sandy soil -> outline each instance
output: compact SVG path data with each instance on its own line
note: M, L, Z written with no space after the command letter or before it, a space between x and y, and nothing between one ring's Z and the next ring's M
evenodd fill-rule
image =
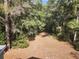
M50 36L47 36L43 37L44 34L40 34L36 36L34 41L30 41L30 43L28 44L30 44L28 48L22 48L24 49L19 48L15 49L12 49L5 53L4 58L5 59L76 59L72 53L76 51L73 49L71 45L69 45L69 43L56 40L57 39L53 37L49 35Z

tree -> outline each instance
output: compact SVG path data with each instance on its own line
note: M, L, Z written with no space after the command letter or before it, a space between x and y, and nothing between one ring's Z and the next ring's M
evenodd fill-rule
M11 45L12 41L11 43L12 39L11 36L12 38L12 22L9 11L8 12L9 8L8 5L9 7L8 3L9 1L8 0L4 0L4 11L5 15L4 22L5 28L5 32L6 44L8 47L9 48L11 48Z
M76 0L75 1L73 0L74 4L73 8L74 6L74 15L77 17L73 18L75 19L69 22L68 23L68 27L72 29L73 29L74 33L73 31L74 35L74 37L73 41L74 43L77 39L77 35L79 30L79 25L78 12L78 1Z
M13 47L11 46L13 38L15 37L13 36L15 32L15 30L14 25L15 27L14 20L11 18L15 15L17 15L21 14L22 9L21 7L17 7L17 9L14 7L12 8L14 9L11 9L13 5L11 7L11 2L13 1L10 0L4 0L4 13L5 17L3 18L5 29L5 34L6 44L8 47L9 48ZM16 12L17 10L19 12ZM14 10L16 9L16 11ZM19 10L20 8L21 10ZM13 12L14 12L14 13L13 14Z

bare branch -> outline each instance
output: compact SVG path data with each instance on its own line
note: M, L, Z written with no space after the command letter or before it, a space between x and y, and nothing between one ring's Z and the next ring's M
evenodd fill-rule
M6 20L4 18L0 16L0 19L3 21L0 21L0 22L4 24L4 20Z
M4 22L5 19L4 18L0 16L0 20L1 18Z

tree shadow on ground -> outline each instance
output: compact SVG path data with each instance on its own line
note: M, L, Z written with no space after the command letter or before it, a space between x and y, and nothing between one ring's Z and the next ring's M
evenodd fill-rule
M29 41L34 41L35 39L35 35L33 38L32 36L27 38L29 38Z
M26 58L29 59L41 59L37 57L29 57L31 58Z
M45 32L41 32L36 35L34 36L28 36L29 40L30 41L34 41L37 35L38 36L44 37L49 36L49 33Z

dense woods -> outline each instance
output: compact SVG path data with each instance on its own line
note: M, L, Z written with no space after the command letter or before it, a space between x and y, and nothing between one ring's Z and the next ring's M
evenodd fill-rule
M21 43L24 44L20 46L24 47L22 46L26 44L27 43L22 41L28 40L28 37L33 37L39 33L42 32L46 32L53 35L57 36L59 39L70 42L76 49L77 51L79 48L79 0L47 0L49 1L45 4L41 1L43 0L0 0L0 44L6 44L10 49L12 46L13 45L18 45L18 43Z

